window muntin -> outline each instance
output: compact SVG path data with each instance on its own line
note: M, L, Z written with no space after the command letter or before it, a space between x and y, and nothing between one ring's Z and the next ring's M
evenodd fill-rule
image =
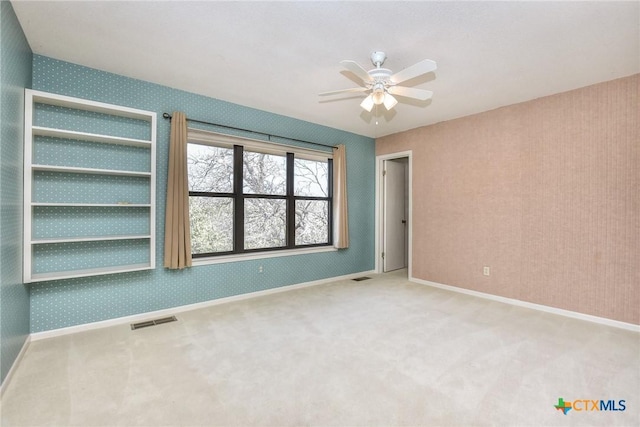
M211 256L319 246L328 246L332 244L331 229L331 158L313 153L284 153L280 146L268 146L264 148L254 142L249 143L247 147L232 145L227 142L216 145L213 141L188 143L188 157L192 246L193 258Z

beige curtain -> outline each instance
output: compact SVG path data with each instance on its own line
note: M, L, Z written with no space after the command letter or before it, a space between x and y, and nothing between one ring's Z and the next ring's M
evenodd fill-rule
M187 169L187 123L185 114L181 112L174 112L171 121L171 129L167 187L166 207L164 267L171 269L181 269L192 266L190 232L188 180Z
M346 150L344 145L339 145L333 151L333 208L334 230L334 246L339 249L348 248L349 244L348 219L347 189L346 178Z

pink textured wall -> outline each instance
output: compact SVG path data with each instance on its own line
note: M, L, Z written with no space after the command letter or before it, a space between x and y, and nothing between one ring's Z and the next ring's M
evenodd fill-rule
M421 279L640 325L640 125L638 104L640 79L640 74L483 113L383 137L376 141L376 155L413 150L413 277ZM482 276L482 267L491 266L491 276Z

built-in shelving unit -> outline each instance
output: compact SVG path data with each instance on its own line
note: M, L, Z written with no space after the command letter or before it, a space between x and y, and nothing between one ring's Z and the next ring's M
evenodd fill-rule
M27 89L25 93L24 208L24 282L28 283L155 269L155 201L156 113Z

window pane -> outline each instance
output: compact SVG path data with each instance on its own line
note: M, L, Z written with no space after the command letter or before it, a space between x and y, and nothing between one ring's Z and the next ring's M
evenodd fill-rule
M244 200L244 218L245 230L244 245L245 249L250 249L280 247L286 246L286 201L278 199L249 198Z
M216 192L229 193L233 192L233 149L201 145L190 143L187 147L187 157L189 189L191 191Z
M295 158L294 163L294 195L299 196L328 197L328 161L315 161Z
M286 195L286 156L281 156L254 152L244 151L243 156L243 192L247 194L259 194L282 195Z
M328 209L329 203L326 201L296 200L295 205L295 222L296 226L295 235L295 245L302 245L328 243Z
M190 206L190 220L191 234L192 254L208 253L233 251L233 199L229 198L198 197L192 196L189 198Z

